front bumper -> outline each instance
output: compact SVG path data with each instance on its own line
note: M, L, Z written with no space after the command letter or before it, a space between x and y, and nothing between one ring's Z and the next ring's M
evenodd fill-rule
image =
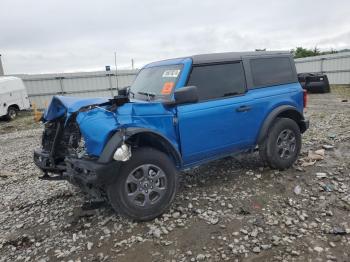
M62 178L82 188L90 187L101 187L109 184L114 182L120 166L120 162L112 160L108 163L98 163L97 159L90 159L84 158L80 159L68 157L64 159L63 163L59 165L55 165L51 159L49 153L43 151L37 148L34 152L34 162L42 171L46 173L50 172L51 173L60 174Z
M98 163L96 159L87 159L65 158L66 170L63 174L69 182L78 186L97 186L99 187L113 183L117 175L120 166L120 162L115 161L105 164Z
M35 149L34 151L34 155L33 160L34 158L34 162L42 171L46 172L44 173L51 172L57 174L63 173L62 172L63 170L59 169L63 167L61 167L56 165L54 162L53 158L51 157L49 152L44 151L40 149Z

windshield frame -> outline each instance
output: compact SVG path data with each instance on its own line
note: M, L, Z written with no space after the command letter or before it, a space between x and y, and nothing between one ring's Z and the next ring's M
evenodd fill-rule
M183 71L184 67L184 63L177 63L175 64L167 64L151 66L146 66L141 69L138 73L132 85L130 86L129 91L129 98L132 99L146 101L163 101L168 102L173 100L173 95ZM156 68L169 68L169 70L174 70L176 69L171 69L168 67L175 67L173 66L177 66L180 71L175 80L173 81L174 85L171 91L171 93L167 94L160 94L148 93L149 90L145 89L139 90L138 91L132 90L132 87L142 71L149 69Z

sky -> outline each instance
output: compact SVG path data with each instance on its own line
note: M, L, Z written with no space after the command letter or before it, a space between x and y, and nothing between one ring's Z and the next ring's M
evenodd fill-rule
M114 68L114 52L116 52L118 69L131 69L131 59L135 60L135 67L141 68L144 64L154 61L203 53L238 51L252 51L256 49L279 50L289 50L298 46L309 48L317 47L322 50L350 48L350 0L312 0L247 0L243 1L229 0L199 0L195 1L185 0L168 1L164 0L99 0L0 0L0 52L6 74L90 71L103 70L107 64Z

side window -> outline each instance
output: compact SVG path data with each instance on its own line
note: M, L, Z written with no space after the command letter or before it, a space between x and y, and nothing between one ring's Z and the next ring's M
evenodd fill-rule
M289 57L275 57L273 58L259 58L250 60L250 64L253 78L254 85L257 87L280 84L290 83L296 81L292 68L291 62Z
M197 86L200 101L223 97L236 95L244 93L246 89L244 73L242 63L238 62L239 63L234 63L218 64L208 65L194 66L191 73L187 86Z

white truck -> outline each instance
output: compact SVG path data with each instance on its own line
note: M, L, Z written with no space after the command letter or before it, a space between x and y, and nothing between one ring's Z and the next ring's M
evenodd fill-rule
M18 77L6 76L2 77L1 75L0 80L0 117L4 117L9 120L13 120L17 115L18 111L28 109L30 108L30 104L27 92L24 84L22 80Z

